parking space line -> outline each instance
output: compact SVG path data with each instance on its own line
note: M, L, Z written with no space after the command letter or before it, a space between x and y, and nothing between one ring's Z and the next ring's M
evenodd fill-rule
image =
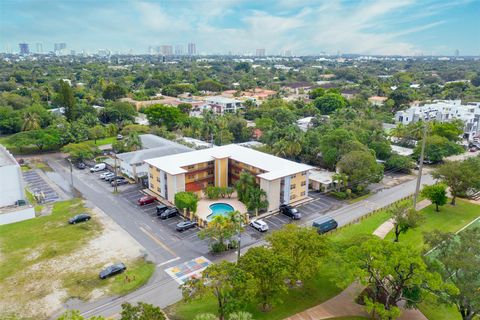
M174 256L177 257L178 257L176 253L163 243L154 235L150 233L150 232L146 230L142 227L140 227L140 230L143 232L153 240L164 249Z
M176 261L180 259L180 257L176 257L176 258L171 259L162 263L157 264L157 267L160 267L170 263Z

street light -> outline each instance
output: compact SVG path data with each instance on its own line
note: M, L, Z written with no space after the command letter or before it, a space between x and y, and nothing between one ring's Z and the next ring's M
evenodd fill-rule
M426 121L423 121L423 125L422 144L420 158L419 169L417 179L416 187L414 195L413 204L413 208L415 211L416 207L417 201L420 188L421 184L421 180L423 168L424 157L426 141L427 131L427 125Z

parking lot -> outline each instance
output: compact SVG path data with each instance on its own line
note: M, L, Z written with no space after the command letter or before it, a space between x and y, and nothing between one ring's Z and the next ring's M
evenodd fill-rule
M43 202L46 203L54 202L59 200L59 196L41 176L34 170L23 172L23 177L28 186L28 189L34 194L41 194L44 198Z

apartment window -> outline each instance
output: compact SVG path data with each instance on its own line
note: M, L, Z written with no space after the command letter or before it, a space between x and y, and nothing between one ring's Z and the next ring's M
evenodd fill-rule
M296 198L296 194L295 196L294 194L290 196L290 200L294 200Z
M195 167L195 165L191 165L187 167L187 170L194 169Z
M306 176L307 174L307 172L302 172L302 176Z
M151 176L149 177L153 179L153 175L152 174L148 175Z
M295 179L296 177L296 175L294 175L290 178Z
M305 196L306 194L305 190L304 192L303 190L301 193L301 196Z
M158 176L156 180L158 181L156 182L160 182L160 178Z
M160 172L160 169L156 168L156 171L159 172Z
M161 188L159 187L158 186L157 191L161 193Z
M194 179L195 177L195 175L190 175L189 174L188 179Z
M213 170L209 170L208 173L208 175L213 175L214 171Z
M301 186L305 186L306 185L306 181L302 181L301 184Z
M291 191L292 190L296 188L296 185L295 184L291 184L290 187Z

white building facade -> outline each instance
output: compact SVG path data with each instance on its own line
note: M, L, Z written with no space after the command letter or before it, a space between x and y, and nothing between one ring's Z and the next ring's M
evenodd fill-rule
M220 114L229 113L234 113L238 110L243 109L242 101L240 100L225 97L221 96L210 96L212 97L207 97L205 98L205 102L212 105L221 107L215 112Z
M463 105L460 100L437 100L432 103L421 106L413 106L405 110L399 111L395 114L395 122L406 125L413 122L417 122L423 119L426 121L448 122L457 119L461 120L465 123L464 130L464 138L471 140L478 139L480 135L480 102L476 102L468 103Z

